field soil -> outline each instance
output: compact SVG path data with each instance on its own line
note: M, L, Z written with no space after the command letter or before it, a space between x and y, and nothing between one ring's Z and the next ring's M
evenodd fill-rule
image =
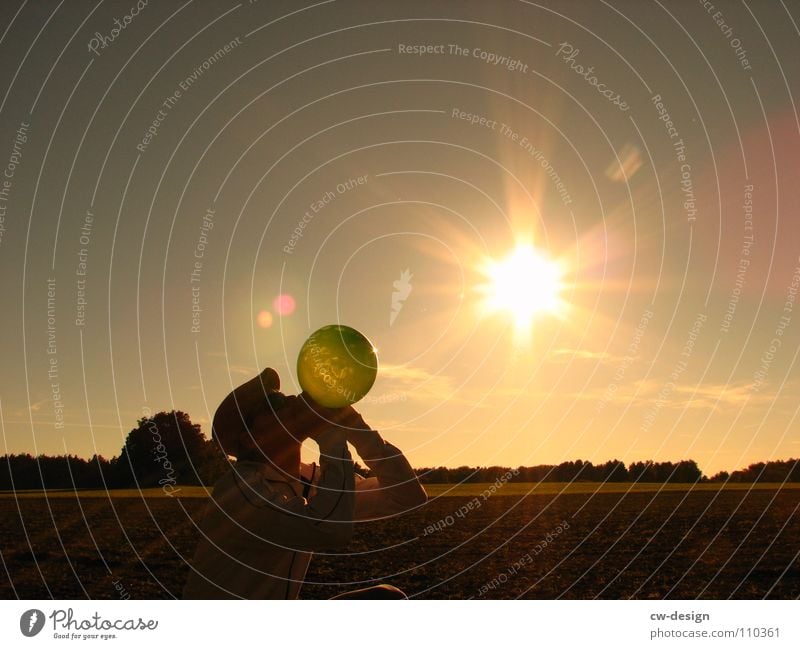
M800 489L725 490L693 492L514 495L435 497L421 509L396 518L360 524L346 553L313 557L301 598L327 598L342 592L379 583L391 583L415 598L799 598L800 590ZM0 498L0 598L179 598L197 540L196 525L206 504L205 498L79 497Z

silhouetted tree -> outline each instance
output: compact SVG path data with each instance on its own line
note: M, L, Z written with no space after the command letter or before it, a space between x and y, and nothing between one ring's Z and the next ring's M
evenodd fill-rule
M137 423L137 427L130 431L117 463L117 482L122 486L132 486L137 484L142 487L184 484L192 485L201 484L204 463L213 455L198 424L194 424L187 413L180 411L158 412L150 417L143 417Z

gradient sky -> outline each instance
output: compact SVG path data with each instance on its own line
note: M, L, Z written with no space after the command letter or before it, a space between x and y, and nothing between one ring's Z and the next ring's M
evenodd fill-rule
M1 13L0 167L17 160L0 213L2 451L116 455L137 419L150 410L183 409L210 434L209 420L224 395L267 365L278 369L287 392L296 392L295 358L304 339L319 326L339 321L362 330L379 349L379 379L359 409L369 423L406 452L413 465L527 465L572 460L696 460L707 474L761 460L800 456L797 415L800 306L787 302L800 261L800 123L794 100L800 86L798 7L789 2L697 2L317 2L150 2L111 40L112 30L136 3L6 2ZM564 317L541 317L520 345L508 316L482 314L476 292L482 259L503 257L525 236L566 266ZM393 285L409 269L412 289L391 325ZM625 110L599 93L577 64L619 95ZM295 297L295 312L280 316L272 303L279 293ZM671 136L652 98L659 94L678 136ZM454 117L454 108L497 123L494 128ZM55 279L54 320L48 325L48 279ZM207 235L196 283L191 278L201 235ZM400 51L412 45L445 46L423 56ZM751 222L743 209L747 185L753 185ZM77 325L79 290L85 290L85 322ZM94 218L88 243L80 239L88 210ZM81 248L86 248L86 276L78 276ZM270 311L271 327L258 326L259 312ZM192 295L202 310L193 332ZM681 180L690 182L694 204L688 204ZM507 57L512 69L480 57ZM137 151L155 119L155 136ZM213 229L201 230L211 207ZM291 239L307 212L301 238ZM227 43L230 51L207 63ZM329 196L317 213L310 205ZM524 136L540 156L520 144Z

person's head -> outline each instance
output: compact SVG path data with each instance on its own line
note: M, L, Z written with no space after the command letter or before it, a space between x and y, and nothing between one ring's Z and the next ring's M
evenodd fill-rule
M233 390L220 404L215 414L212 427L212 437L226 455L243 460L254 448L251 431L255 417L264 409L276 408L283 396L280 392L280 378L274 369L266 368L263 372Z
M268 462L274 465L292 470L299 465L300 448L304 437L298 434L295 424L298 414L297 397L284 395L276 391L267 395L262 406L253 415L246 430L242 434L239 442L240 452L240 459Z

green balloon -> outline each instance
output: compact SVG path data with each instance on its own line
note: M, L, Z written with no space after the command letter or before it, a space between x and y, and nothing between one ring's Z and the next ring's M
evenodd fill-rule
M318 405L330 408L339 408L355 403L368 393L376 379L378 362L375 348L365 336L353 328L342 325L328 325L312 333L300 350L297 363L297 372L300 385Z

